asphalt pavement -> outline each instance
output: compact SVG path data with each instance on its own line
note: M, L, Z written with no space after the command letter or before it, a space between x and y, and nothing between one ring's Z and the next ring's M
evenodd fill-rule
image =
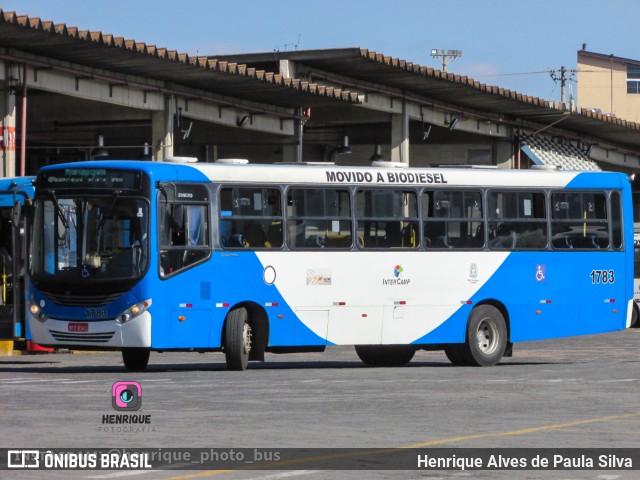
M400 368L372 368L362 365L352 347L333 347L322 353L278 355L268 354L264 363L251 363L247 372L227 372L222 353L152 353L146 372L125 372L119 353L59 353L0 358L0 448L191 449L326 449L327 462L351 448L363 449L378 461L368 467L376 470L325 471L317 458L299 462L289 470L257 470L251 466L229 471L216 469L182 470L179 462L171 469L55 471L46 472L46 478L96 478L177 479L204 478L273 480L300 476L310 480L325 478L526 478L599 479L640 478L640 470L584 468L548 471L524 470L413 469L401 471L378 469L393 457L393 448L411 448L428 453L440 449L530 449L636 449L640 441L640 329L634 329L610 334L516 344L513 356L490 368L452 367L442 352L418 352L410 365ZM141 387L138 411L117 410L113 402L113 387L118 382ZM0 478L42 478L43 471L0 471ZM116 423L116 416L138 416L136 424Z

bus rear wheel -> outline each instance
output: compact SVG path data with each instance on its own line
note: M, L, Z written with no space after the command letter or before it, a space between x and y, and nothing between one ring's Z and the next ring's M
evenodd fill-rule
M498 309L490 305L480 305L472 310L467 325L466 341L460 350L460 355L465 365L474 366L492 366L498 363L502 359L508 343L506 323L502 314Z
M228 313L225 329L225 354L227 366L229 370L240 371L246 370L252 345L252 329L248 319L248 314L246 308L237 308Z
M123 361L125 368L129 371L144 371L147 367L150 356L150 350L141 348L126 348L122 350L122 355Z
M408 345L356 345L355 349L358 356L362 362L371 367L397 367L406 365L411 361L416 351L415 347Z

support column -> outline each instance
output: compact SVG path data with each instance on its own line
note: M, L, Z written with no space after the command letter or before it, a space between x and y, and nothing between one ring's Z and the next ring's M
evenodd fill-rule
M296 66L295 62L288 60L279 60L279 73L285 78L296 78Z
M297 158L298 151L297 144L285 144L283 146L282 161L288 163L293 163L298 161Z
M406 100L402 100L402 113L392 115L392 126L391 139L391 161L409 164L409 118Z
M17 114L16 105L16 92L9 89L9 81L4 81L5 88L1 89L0 94L0 112L1 126L0 136L2 137L0 143L0 177L12 177L16 176L16 118ZM11 78L11 67L7 66L5 73L5 79Z
M157 111L152 113L152 157L154 161L164 161L166 158L174 155L174 130L173 126L174 122L175 107L175 103L172 96L166 96L164 103L165 107L163 111Z
M298 109L299 119L296 120L297 124L296 133L296 162L301 163L303 160L303 140L304 128L303 113L303 109Z

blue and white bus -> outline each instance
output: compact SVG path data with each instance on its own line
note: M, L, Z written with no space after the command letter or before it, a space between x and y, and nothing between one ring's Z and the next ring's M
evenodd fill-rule
M80 349L122 349L125 368L138 371L147 367L150 351L224 351L228 369L245 370L249 360L264 360L265 352L321 351L332 345L354 345L359 358L371 366L396 366L408 363L418 349L443 350L454 365L493 365L510 354L516 342L616 331L631 327L633 295L633 224L630 181L618 173L454 168L391 168L387 162L371 167L342 167L331 164L256 165L238 160L205 164L123 161L77 163L44 167L37 176L32 247L29 270L29 317L34 340L42 345Z

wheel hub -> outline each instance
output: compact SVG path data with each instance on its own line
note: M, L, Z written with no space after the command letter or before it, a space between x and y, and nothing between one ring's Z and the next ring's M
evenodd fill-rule
M490 354L494 352L499 342L499 332L494 322L484 318L480 323L478 327L477 334L478 348L485 354Z
M251 348L251 337L252 333L251 331L251 327L249 324L245 323L243 329L243 336L242 343L243 351L246 355L250 352Z

